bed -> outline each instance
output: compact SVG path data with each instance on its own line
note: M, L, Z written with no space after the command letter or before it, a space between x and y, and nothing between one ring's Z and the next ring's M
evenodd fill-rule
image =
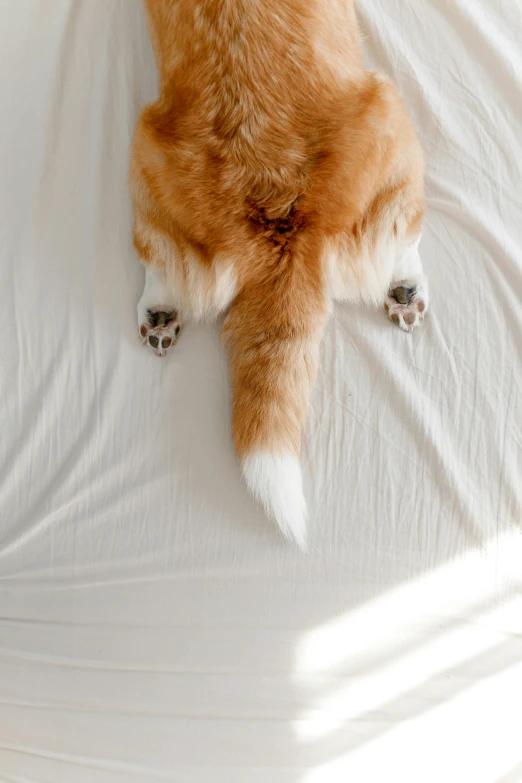
M308 556L282 541L242 485L231 442L229 377L218 326L187 326L173 355L160 361L137 339L135 307L144 279L130 240L132 214L126 181L130 140L140 107L156 95L156 71L139 0L0 0L1 101L0 148L1 359L0 374L0 779L4 783L374 783L385 779L407 783L516 783L522 780L522 276L522 9L514 0L361 0L358 5L368 63L393 76L411 112L427 155L427 209L421 249L431 286L432 309L417 333L407 336L390 325L383 312L338 306L327 331L303 449L305 491L310 511Z

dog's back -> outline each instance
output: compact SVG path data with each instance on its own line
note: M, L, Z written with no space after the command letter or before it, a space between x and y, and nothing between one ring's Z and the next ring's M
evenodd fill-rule
M152 193L208 262L219 252L235 253L238 242L249 245L261 234L272 233L274 238L312 227L332 233L343 230L358 216L373 189L375 177L383 175L383 150L376 142L376 127L389 110L382 82L362 69L352 2L314 0L221 0L147 0L146 4L160 71L160 97L144 114L139 128L150 144L140 150Z

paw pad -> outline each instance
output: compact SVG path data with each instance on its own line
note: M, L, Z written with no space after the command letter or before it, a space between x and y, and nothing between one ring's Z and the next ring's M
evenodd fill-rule
M390 320L404 331L411 332L417 326L427 310L428 302L427 290L422 286L405 283L395 287L391 290L385 301L384 306Z
M147 313L147 321L140 324L139 328L139 332L143 342L147 344L159 357L165 356L168 350L177 342L181 327L177 320L177 313L174 311L153 311L149 310Z

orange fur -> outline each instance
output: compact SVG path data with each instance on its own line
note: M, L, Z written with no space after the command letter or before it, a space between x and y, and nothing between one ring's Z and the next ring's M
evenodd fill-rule
M383 248L399 250L418 236L423 208L423 156L406 112L391 82L363 69L352 0L144 0L160 76L159 98L141 112L133 146L131 184L135 207L134 243L143 263L161 271L170 282L177 304L197 317L211 316L231 305L223 333L230 354L233 382L233 423L235 444L240 459L257 450L297 455L316 368L320 340L333 297L383 301L393 273L393 253L387 258Z

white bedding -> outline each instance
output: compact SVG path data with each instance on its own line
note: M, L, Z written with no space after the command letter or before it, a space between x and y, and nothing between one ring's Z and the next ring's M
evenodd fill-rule
M156 76L140 0L0 0L0 249L1 255L0 480L0 780L4 783L372 783L515 783L522 780L522 186L522 6L518 0L363 0L359 5L369 60L397 80L428 154L427 211L421 250L431 285L432 309L419 331L409 337L390 325L383 313L340 306L327 332L303 450L306 495L310 511L310 555L304 556L281 540L242 486L231 443L228 370L217 327L187 326L173 355L159 361L137 339L135 308L143 278L131 244L131 207L126 184L129 145L139 107L155 94Z

